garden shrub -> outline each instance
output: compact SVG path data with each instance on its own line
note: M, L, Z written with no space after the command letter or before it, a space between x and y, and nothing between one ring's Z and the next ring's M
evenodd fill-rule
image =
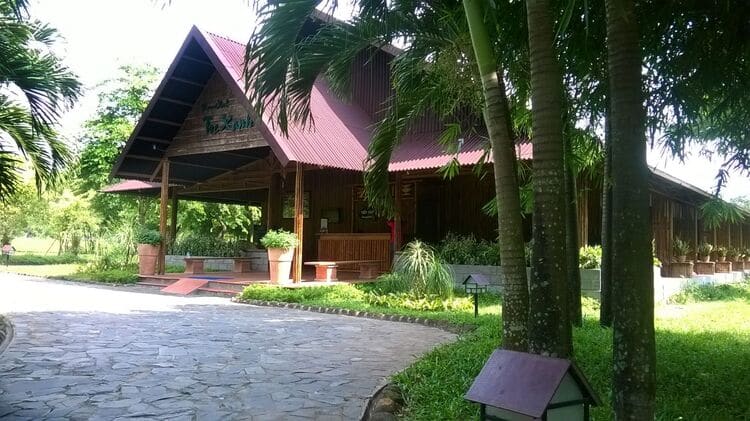
M368 304L376 306L394 308L403 308L421 311L436 311L467 310L473 308L473 302L471 298L465 297L450 297L446 298L435 295L416 295L412 293L392 293L382 294L372 292L364 294L364 299Z
M11 256L9 261L9 265L50 265L69 264L82 263L86 261L86 259L78 255L66 253L65 254L55 255L20 254L16 254ZM3 264L5 263L3 259Z
M126 267L128 268L117 269L97 270L86 269L70 277L72 280L81 280L99 282L113 284L130 284L138 282L137 268L133 267Z
M378 277L377 282L362 285L363 289L377 293L382 294L405 292L410 289L409 283L404 277L397 273L385 273Z
M394 263L394 272L403 277L410 287L411 292L419 296L435 295L444 298L452 296L454 285L453 277L450 269L436 254L432 248L418 239L407 244L401 254Z
M160 245L162 239L159 231L153 229L149 229L143 228L136 232L135 239L136 243L139 244Z
M238 256L240 252L249 248L246 241L221 239L214 236L201 236L193 235L177 239L170 248L169 254L178 255L206 256L225 257L233 257Z
M602 255L602 251L601 246L585 246L580 249L579 258L579 267L583 269L599 269L601 266Z
M472 235L462 236L451 233L448 233L438 246L438 254L447 264L466 265L491 265L500 266L500 261L499 246L496 242L492 242L485 240L478 240Z
M744 300L750 302L750 282L744 282L740 284L706 285L691 285L669 299L669 303L680 304L709 301L721 301Z

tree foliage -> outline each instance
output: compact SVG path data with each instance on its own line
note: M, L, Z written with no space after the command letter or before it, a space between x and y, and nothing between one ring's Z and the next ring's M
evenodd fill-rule
M59 38L57 31L48 25L30 18L28 11L28 3L24 0L0 0L0 201L6 200L22 182L22 173L24 161L33 169L37 189L41 191L45 185L52 184L70 158L69 150L55 128L63 111L78 99L81 87L75 76L63 63L54 50Z

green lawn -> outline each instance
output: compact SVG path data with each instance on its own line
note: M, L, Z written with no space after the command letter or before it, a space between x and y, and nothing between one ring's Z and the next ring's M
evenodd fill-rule
M17 273L34 276L63 278L74 274L79 271L82 265L78 264L41 265L14 265L6 266L3 264L0 268L0 272L8 272Z
M115 284L135 283L138 279L135 269L122 270L120 269L114 269L102 271L94 271L88 270L85 264L61 264L57 265L22 265L0 266L0 272L20 273L26 275L69 280L74 281L97 282Z
M656 319L658 392L657 397L657 418L667 420L725 420L750 418L750 402L746 397L750 381L750 283L741 285L698 289L681 297L686 304L658 306ZM449 321L456 324L475 325L476 329L463 335L456 342L436 348L394 378L404 391L407 407L405 419L422 420L448 419L455 420L477 419L477 408L463 400L463 395L489 355L500 344L500 297L488 295L481 300L481 315L475 320L471 311L428 312L372 306L362 300L364 287L345 286L292 289L252 286L243 291L242 298L295 302L316 306L338 307L390 314L403 314ZM575 359L605 403L603 407L594 409L592 413L594 419L607 420L612 418L609 404L611 383L611 330L599 328L597 301L584 299L585 324L574 331Z
M12 240L12 244L18 253L49 254L57 254L58 250L58 245L57 241L51 238L40 238L34 237L28 238L24 237L20 237Z

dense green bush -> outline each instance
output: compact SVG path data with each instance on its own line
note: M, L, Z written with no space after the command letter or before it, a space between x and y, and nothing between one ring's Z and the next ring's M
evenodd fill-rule
M601 267L602 251L601 246L585 246L580 249L579 258L579 267L583 269L597 269Z
M394 263L394 271L408 283L411 292L417 296L426 296L433 295L445 298L452 296L454 287L453 277L449 267L438 257L433 249L418 239L407 244L401 254Z
M70 279L113 284L130 284L138 282L137 268L133 267L121 269L112 269L96 271L97 270L84 270L69 277Z
M380 294L372 292L365 294L364 301L371 305L392 308L402 308L421 311L440 311L465 310L473 308L473 302L471 298L465 297L451 297L445 298L435 295L425 295L419 296L412 293L394 293Z
M179 239L169 248L169 254L180 255L204 256L227 257L235 257L240 255L240 252L249 248L248 243L244 241L232 240L224 240L214 236L187 236Z
M296 234L281 229L279 230L269 230L260 241L263 246L270 249L290 249L296 247L298 243L298 240Z
M135 240L137 244L159 245L162 239L159 231L152 229L148 229L144 228L137 231L135 235Z
M407 280L402 276L397 273L385 273L378 277L377 281L373 283L363 284L362 286L365 290L380 294L397 293L409 291L410 286Z
M750 282L744 282L740 284L708 285L691 285L678 294L672 296L669 300L671 303L682 304L697 302L712 301L720 301L743 300L750 302Z
M500 265L499 245L495 242L490 242L486 240L478 240L472 235L462 236L450 233L440 242L437 248L439 256L448 264L465 265Z
M85 258L79 255L70 254L55 255L47 255L25 254L16 254L11 256L9 262L10 265L47 265L68 264L81 263L86 262ZM4 265L5 261L3 258L2 262Z

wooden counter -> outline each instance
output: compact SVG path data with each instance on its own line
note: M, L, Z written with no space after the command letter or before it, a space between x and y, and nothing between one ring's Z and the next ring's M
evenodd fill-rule
M381 272L389 271L391 267L390 233L322 233L317 235L318 239L318 260L333 260L337 261L350 260L375 260L382 261L379 268ZM359 270L355 267L349 268L345 267L338 270Z

